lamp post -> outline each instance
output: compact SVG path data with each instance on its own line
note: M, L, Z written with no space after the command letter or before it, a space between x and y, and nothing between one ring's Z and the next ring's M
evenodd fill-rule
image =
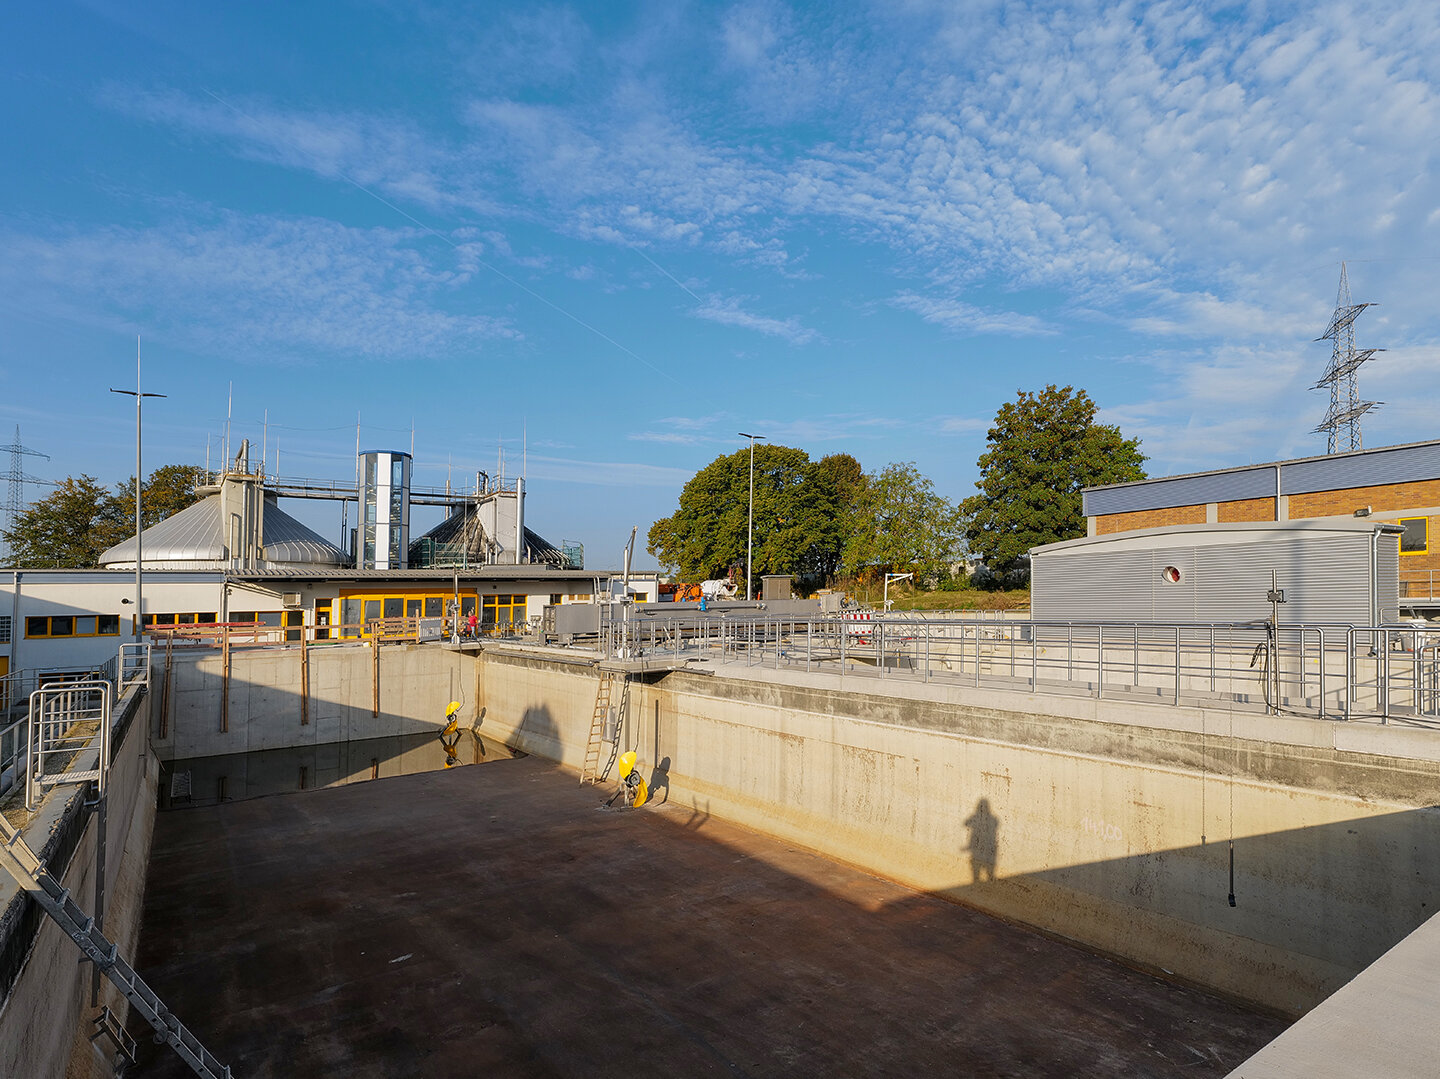
M750 439L749 482L749 508L747 530L747 559L746 568L747 590L747 601L752 600L753 523L754 469L754 444L757 439L764 440L765 436L742 432L738 432L740 436Z
M145 397L164 397L168 395L155 393L142 393L140 385L140 342L137 334L136 390L132 391L111 388L110 392L133 396L135 400L136 414L135 477L135 526L136 530L135 577L135 612L133 622L134 637L138 643L143 632L142 597L142 509L141 505L142 469L141 439L142 427L142 402Z
M888 587L892 580L897 581L913 578L913 572L905 573L886 573L884 580L884 590L883 609L886 614L890 611L890 602L888 599Z

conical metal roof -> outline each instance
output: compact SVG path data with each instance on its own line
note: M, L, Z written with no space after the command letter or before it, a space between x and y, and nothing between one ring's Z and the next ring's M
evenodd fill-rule
M219 493L209 496L143 531L143 562L146 567L185 569L227 567L224 529L221 520ZM263 568L283 568L291 565L344 567L349 562L340 550L284 511L268 498L263 501ZM131 537L104 552L98 563L105 568L134 567L136 540Z

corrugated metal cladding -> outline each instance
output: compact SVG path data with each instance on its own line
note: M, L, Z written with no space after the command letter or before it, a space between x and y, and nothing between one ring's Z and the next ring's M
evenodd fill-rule
M1267 598L1273 569L1288 601L1281 610L1282 622L1370 624L1372 618L1370 532L1278 538L1260 532L1262 538L1210 546L1189 546L1182 541L1145 550L1053 552L1032 554L1032 609L1035 619L1070 621L1243 622L1270 618L1271 608ZM1398 607L1395 552L1387 569L1382 565L1379 579L1390 582L1391 607ZM1163 577L1166 566L1180 570L1180 581L1172 584ZM1393 536L1381 538L1380 547L1399 552Z
M1082 494L1083 511L1086 516L1094 516L1256 498L1273 497L1276 491L1274 466L1258 466L1253 468L1220 473L1163 479L1131 485L1087 491Z
M1440 442L1313 459L1284 466L1282 472L1282 487L1284 494L1305 493L1409 482L1440 478Z
M1376 574L1377 580L1377 605L1381 623L1398 621L1400 617L1399 602L1399 545L1397 536L1381 536L1377 544Z

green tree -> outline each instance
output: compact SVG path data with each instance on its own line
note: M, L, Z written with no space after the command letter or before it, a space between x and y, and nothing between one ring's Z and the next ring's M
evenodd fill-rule
M914 572L921 581L934 581L948 576L948 564L960 556L964 543L964 533L958 508L934 491L933 482L919 471L914 463L894 463L867 477L856 493L849 539L845 549L845 564L853 573L873 568L883 571Z
M191 465L165 465L153 471L142 488L142 524L148 528L199 501L201 497L196 491L196 485L206 481L208 474L203 467ZM121 520L129 522L128 529L121 539L134 535L134 474L117 486L115 495L118 515Z
M49 496L36 502L18 515L12 528L4 531L14 565L19 568L87 568L97 566L100 553L112 544L117 517L115 498L92 477L83 474L78 478L68 477Z
M813 583L836 573L848 534L849 502L861 473L860 464L847 454L833 455L813 463L802 449L757 443L754 453L754 575L792 572ZM720 457L694 475L681 492L677 513L655 522L647 534L647 550L663 564L688 581L725 576L731 566L746 563L749 506L750 452L748 447Z
M987 436L988 449L977 461L982 476L976 485L980 492L962 502L970 547L992 571L1001 574L1018 570L1030 548L1085 535L1081 494L1082 488L1146 478L1138 439L1126 439L1116 426L1095 423L1096 405L1084 390L1050 385L1039 393L1018 392L1016 400L1002 405Z

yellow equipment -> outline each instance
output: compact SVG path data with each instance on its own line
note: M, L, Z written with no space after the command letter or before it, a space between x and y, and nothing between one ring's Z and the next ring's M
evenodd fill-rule
M637 755L633 750L620 755L617 762L623 790L631 807L637 808L645 804L649 796L648 787L636 767Z
M444 766L446 770L459 764L457 748L460 737L457 714L463 705L457 701L451 701L446 709L447 725L439 734L439 739L446 753L446 760Z

